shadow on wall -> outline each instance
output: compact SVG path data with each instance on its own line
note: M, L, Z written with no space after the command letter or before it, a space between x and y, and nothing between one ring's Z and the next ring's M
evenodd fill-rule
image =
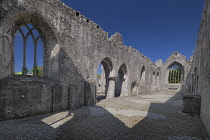
M127 66L124 64L122 64L119 69L118 71L118 75L116 80L115 93L115 97L118 97L122 95L120 94L124 95L126 92L126 86L127 78L126 80L127 76L126 78L127 70Z
M137 94L137 89L138 87L136 81L133 81L131 85L131 96L136 96Z
M78 108L82 106L95 104L96 100L96 88L94 82L87 82L79 72L77 68L69 56L66 53L62 48L58 54L59 58L59 65L60 79L59 81L53 80L47 77L15 76L10 76L0 80L0 120L4 120L17 118L24 117L41 114L60 111L66 109L73 109Z
M46 20L42 18L42 16L37 13L26 13L12 17L14 18L9 18L10 22L5 29L5 32L10 29L13 31L6 32L14 38L8 41L7 38L0 38L3 40L2 43L7 42L7 45L3 46L6 49L3 49L3 58L12 58L8 63L8 67L4 67L3 72L10 72L10 74L4 74L6 75L10 75L0 80L0 120L12 119L17 118L40 114L48 113L54 111L60 111L66 109L72 109L77 108L81 106L95 104L95 91L95 83L93 82L86 81L75 65L72 59L75 55L71 54L69 50L64 50L61 46L63 45L59 42L66 42L67 38L63 38L59 41L59 37L54 34L52 26L48 24ZM28 24L32 24L43 37L44 53L44 77L16 76L13 75L14 71L14 61L13 57L14 51L14 44L15 34L18 29L22 26ZM7 63L7 60L4 61Z
M192 85L191 78L191 74L192 76L191 72L189 72L186 77L185 82L184 80L181 86L180 91L181 92L184 94L191 94Z
M145 83L146 79L146 75L145 66L143 66L140 74L140 78L139 89L139 93L137 94L141 95L146 93L146 81Z
M148 114L145 108L141 108L136 110L106 107L106 108L97 105L83 108L71 112L67 111L54 114L43 115L39 116L4 122L0 122L0 133L3 133L5 135L0 135L0 139L4 140L4 138L10 139L11 138L16 137L16 138L20 137L23 139L58 139L62 140L71 139L94 139L92 140L101 139L151 139L192 139L197 138L204 139L209 138L208 134L199 117L197 116L191 117L188 115L180 113L181 109L181 101L182 101L180 93L173 95L169 94L165 94L163 98L161 98L161 103L154 103L148 104ZM132 102L133 105L141 106L145 106L143 102L141 104L142 98L141 100L135 99L136 103ZM147 96L145 103L155 99L153 98L148 98ZM168 96L172 96L169 100L165 101ZM24 127L24 129L17 129L20 127ZM10 131L6 131L9 127ZM152 94L151 97L155 97ZM117 104L121 104L119 102ZM10 127L11 125L14 127ZM31 125L24 125L29 124Z
M196 95L200 93L198 93L198 89L199 75L197 74L197 70L196 66L193 70L192 68L191 71L187 74L186 81L185 79L184 83L181 88L181 91L185 92L187 94L191 94Z
M63 101L67 103L66 105L67 107L66 109L70 108L72 109L80 107L80 106L91 105L96 103L96 87L95 83L90 81L91 82L86 81L84 77L83 77L81 73L75 65L71 58L69 57L69 53L68 53L63 49L61 49L60 52L60 81L63 87L63 94L68 93L67 98L67 100L64 94ZM70 102L70 103L68 106L68 102Z

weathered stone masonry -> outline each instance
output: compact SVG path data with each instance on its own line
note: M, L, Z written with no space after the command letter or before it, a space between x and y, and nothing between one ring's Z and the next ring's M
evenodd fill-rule
M0 120L22 117L67 109L71 109L86 105L95 104L98 65L103 61L110 68L109 77L109 87L107 91L107 97L110 98L114 97L115 91L120 91L120 96L130 96L131 88L132 83L136 83L136 94L141 94L154 91L159 90L159 79L154 81L156 75L161 76L160 69L148 58L133 48L123 45L121 36L118 32L108 39L108 33L102 30L101 27L85 17L78 12L68 7L63 3L59 1L37 0L0 0L0 78ZM30 77L14 76L14 41L15 35L18 29L25 24L32 24L42 36L42 41L44 45L44 77ZM115 89L119 71L123 72L122 90ZM143 74L145 80L141 80Z
M197 42L196 50L194 54L192 65L192 67L190 71L187 76L187 78L183 87L182 86L182 90L188 93L195 95L200 95L201 97L201 110L200 114L201 118L209 133L210 133L210 92L209 94L210 88L210 38L210 1L206 0L206 1L203 14L199 32Z
M179 91L182 85L184 85L184 83L188 73L189 73L191 66L191 61L193 60L186 60L186 56L179 54L181 53L175 52L166 60L166 63L162 63L162 60L160 59L156 61L156 66L160 67L161 71L160 89L162 90ZM180 67L181 69L181 75L180 79L181 79L180 83L169 83L168 81L169 73L169 69L174 65L176 65Z

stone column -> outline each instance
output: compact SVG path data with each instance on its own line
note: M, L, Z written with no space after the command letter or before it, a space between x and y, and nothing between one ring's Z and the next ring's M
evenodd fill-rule
M119 93L120 95L118 96L127 96L126 93L127 93L126 90L127 90L125 80L127 79L123 78L122 80L121 93ZM129 90L129 92L130 92L130 91Z
M116 77L111 77L107 78L109 80L108 84L109 82L107 93L107 98L106 96L107 99L112 98L114 98L115 94L115 85Z

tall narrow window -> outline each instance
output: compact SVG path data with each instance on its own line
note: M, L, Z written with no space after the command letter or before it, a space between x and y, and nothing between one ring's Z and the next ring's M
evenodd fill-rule
M170 68L168 78L168 83L181 83L181 69L178 65L174 65Z
M23 75L42 76L43 74L43 43L42 43L40 34L37 31L31 24L28 24L18 29L15 40L15 49L14 47L15 54L14 52L15 58L14 56L15 62L15 74L18 75Z

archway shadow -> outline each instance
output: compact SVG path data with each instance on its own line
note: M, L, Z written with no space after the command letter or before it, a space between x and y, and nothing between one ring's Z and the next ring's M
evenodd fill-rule
M204 139L209 138L208 134L199 117L200 116L192 116L181 113L182 103L182 98L181 93L172 94L174 93L161 92L162 95L152 94L144 95L141 97L136 98L132 97L126 98L121 97L116 99L113 99L102 101L107 103L83 107L77 110L65 111L58 113L54 113L45 115L33 116L32 117L15 120L0 122L1 131L0 129L0 139L11 138L21 136L22 139L57 139L61 140L78 139L141 139L168 139L172 140L179 139L192 139L197 138ZM125 107L132 104L135 104L131 109ZM145 102L151 102L147 109ZM119 103L123 100L128 104ZM11 131L7 131L7 129L12 127ZM21 130L22 126L25 128Z
M105 94L101 93L96 95L97 103L105 99L106 99L106 94L104 93Z

